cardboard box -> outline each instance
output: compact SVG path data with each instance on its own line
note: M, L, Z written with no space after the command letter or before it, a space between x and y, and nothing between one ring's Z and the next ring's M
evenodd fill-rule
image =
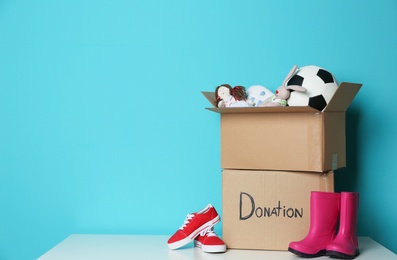
M221 117L221 167L225 169L287 170L294 171L310 171L323 172L338 169L346 166L345 113L360 88L361 84L342 82L326 108L321 112L307 106L303 107L256 107L234 108L215 108L215 97L213 92L202 92L214 107L206 109L219 113Z
M321 173L243 170L222 170L222 219L223 239L228 248L241 249L287 250L290 242L299 240L305 237L309 229L310 219L310 191L334 191L334 177L333 172Z

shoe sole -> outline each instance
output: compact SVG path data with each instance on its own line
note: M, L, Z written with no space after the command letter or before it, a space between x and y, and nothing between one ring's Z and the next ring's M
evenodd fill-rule
M201 248L203 252L212 253L222 253L226 251L226 245L203 245L201 242L195 241L194 242L195 247Z
M194 231L187 237L181 240L171 243L168 244L169 249L173 249L172 250L182 247L192 241L198 236L200 232L206 229L211 227L220 221L220 219L219 214L217 217L211 220L204 224Z
M289 247L288 250L288 251L297 255L304 258L313 258L323 256L327 255L326 254L326 250L321 250L315 254L308 254L301 252Z
M353 255L350 255L335 251L328 251L326 252L326 256L328 256L332 258L345 259L353 259L359 255L360 254L358 250L357 249Z

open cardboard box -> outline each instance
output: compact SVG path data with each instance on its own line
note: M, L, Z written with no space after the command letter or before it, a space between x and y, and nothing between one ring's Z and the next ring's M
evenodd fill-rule
M275 171L237 170L222 170L222 237L228 248L241 249L282 250L287 250L290 242L302 240L307 234L310 224L310 197L311 191L317 191L334 192L334 175L332 171L325 173L301 172Z
M221 108L216 107L214 92L202 92L214 107L206 109L219 113L221 117L221 167L225 169L285 170L298 171L308 171L323 172L338 169L346 166L345 113L351 103L361 87L361 84L342 82L327 106L322 112L307 106L267 107Z

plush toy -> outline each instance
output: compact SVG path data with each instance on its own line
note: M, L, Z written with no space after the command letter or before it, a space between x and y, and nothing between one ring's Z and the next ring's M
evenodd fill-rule
M306 89L300 86L296 85L288 85L287 87L287 83L295 73L297 69L297 67L295 64L283 82L283 84L277 88L276 93L273 99L271 102L265 103L260 106L287 106L287 100L290 96L291 91L295 91L304 92L306 91Z
M255 106L255 107L259 106L263 106L274 98L275 94L265 87L260 85L254 85L246 89L247 97L247 101L251 106Z
M247 107L251 106L247 103L246 99L247 97L245 89L243 86L236 86L233 88L228 84L223 84L219 86L218 86L215 91L215 97L217 102L217 106L220 108L225 107Z

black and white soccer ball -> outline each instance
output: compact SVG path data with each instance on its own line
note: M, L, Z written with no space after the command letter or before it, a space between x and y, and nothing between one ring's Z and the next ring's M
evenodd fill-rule
M308 106L321 111L326 107L336 91L339 86L337 81L333 75L328 71L320 67L311 65L312 66L306 66L299 68L291 78L286 82L286 86L292 85L296 85L301 86L307 90L304 92L292 91L287 101L289 106Z

